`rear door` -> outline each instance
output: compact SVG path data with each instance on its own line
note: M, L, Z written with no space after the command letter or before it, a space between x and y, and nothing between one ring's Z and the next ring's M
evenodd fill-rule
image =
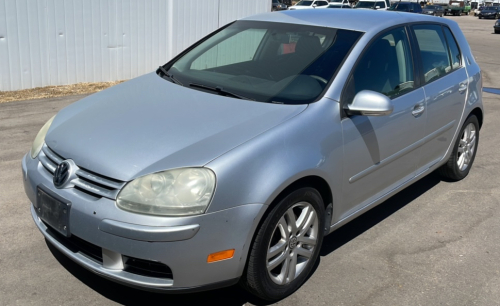
M459 48L449 28L436 24L420 24L412 26L415 39L416 53L420 59L422 72L421 79L426 97L425 108L427 113L426 136L423 141L417 174L426 170L441 160L445 155L459 126L460 120L464 109L468 86L468 77Z

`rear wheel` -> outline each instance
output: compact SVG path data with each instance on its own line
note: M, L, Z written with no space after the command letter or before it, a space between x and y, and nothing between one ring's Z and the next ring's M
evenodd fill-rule
M297 290L305 281L311 272L319 255L324 233L324 207L322 199L317 190L308 187L299 189L291 193L278 203L267 216L257 232L249 255L248 264L242 282L245 288L260 298L271 301L282 299Z
M459 181L467 176L471 168L475 158L479 139L479 126L477 118L474 114L468 117L461 130L458 138L454 145L453 150L449 159L448 162L439 168L439 173L446 178L455 181Z

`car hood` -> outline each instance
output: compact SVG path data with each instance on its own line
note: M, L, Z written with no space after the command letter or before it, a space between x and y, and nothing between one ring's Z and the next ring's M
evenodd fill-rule
M173 168L202 166L235 147L285 121L297 115L308 107L305 105L284 105L235 99L203 92L183 87L162 79L153 72L87 97L67 107L58 113L47 134L46 143L54 151L65 158L71 159L82 168L119 180L127 181L142 175Z

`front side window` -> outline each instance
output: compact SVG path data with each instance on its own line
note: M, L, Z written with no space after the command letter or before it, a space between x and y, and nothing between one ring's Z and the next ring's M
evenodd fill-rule
M184 86L197 90L202 90L216 94L235 96L261 102L271 102L289 104L303 104L315 101L324 90L357 40L361 36L361 32L331 28L271 22L245 21L237 21L213 35L175 61L165 67L172 76Z
M402 95L414 89L414 78L412 58L406 30L403 26L383 34L373 42L368 47L357 64L346 88L346 102L350 103L356 94L363 90L369 90L378 92L384 94L392 99Z
M425 83L429 83L451 72L452 68L450 63L450 59L446 42L442 29L440 25L415 25L413 28L417 41L422 63Z

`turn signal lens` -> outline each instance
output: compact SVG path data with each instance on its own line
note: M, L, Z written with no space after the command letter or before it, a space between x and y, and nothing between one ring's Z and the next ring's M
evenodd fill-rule
M234 249L230 249L232 250L227 250L214 253L210 254L207 259L207 263L209 263L230 259L234 256Z

